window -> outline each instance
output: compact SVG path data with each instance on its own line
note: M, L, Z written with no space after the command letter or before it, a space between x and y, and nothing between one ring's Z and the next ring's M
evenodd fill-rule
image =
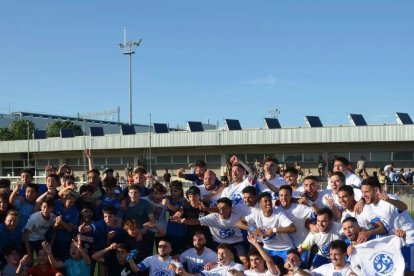
M13 165L13 161L2 161L2 165L3 169L5 167L12 167Z
M93 160L94 166L105 166L106 164L106 158L94 158Z
M246 157L246 161L250 163L254 163L256 161L256 157L260 162L262 162L264 158L263 159L264 155L262 154L247 154Z
M156 158L157 164L171 164L171 156L157 156Z
M391 152L371 152L371 161L374 162L389 162L391 159Z
M187 155L175 155L173 156L172 157L173 163L176 164L187 164L188 162ZM197 160L191 160L193 162Z
M297 162L297 161L301 162L302 160L302 154L300 153L286 153L288 154L284 154L284 162Z
M318 162L319 158L322 154L323 153L304 153L304 162Z
M356 162L361 159L362 156L366 161L369 161L370 157L370 153L368 152L351 152L350 155L350 160L348 161L352 162Z
M206 161L207 165L213 163L221 163L221 156L219 155L206 155Z
M198 160L206 161L205 160L205 156L203 155L190 155L189 158L190 162L194 162Z
M402 151L398 152L393 152L393 160L396 161L412 161L413 159L413 152L411 151Z
M123 157L122 159L122 163L126 165L128 162L132 165L134 164L134 157Z
M330 161L332 161L337 157L344 157L349 160L349 152L334 152L330 153Z
M20 168L24 167L24 161L13 161L13 167L22 167ZM26 159L25 161L27 161Z
M37 159L36 162L36 166L39 167L44 167L48 165L48 159Z
M283 154L281 153L267 153L266 155L265 153L263 160L258 160L262 162L265 158L276 158L280 164L280 162L283 162Z
M122 164L121 159L121 157L108 157L107 160L107 164L110 165L118 165Z
M67 158L66 160L66 164L70 166L77 166L79 164L79 160L76 158Z

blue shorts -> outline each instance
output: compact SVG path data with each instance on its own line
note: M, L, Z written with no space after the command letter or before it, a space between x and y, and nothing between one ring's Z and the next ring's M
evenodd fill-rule
M405 272L410 272L414 271L414 244L410 244L408 245L404 245L406 246L402 247L401 251L404 258L405 264Z
M275 257L276 256L282 258L285 263L287 257L287 253L289 250L290 249L286 250L279 250L281 251L271 250L263 248L271 257Z

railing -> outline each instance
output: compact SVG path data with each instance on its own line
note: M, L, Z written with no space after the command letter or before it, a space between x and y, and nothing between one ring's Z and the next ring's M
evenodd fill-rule
M388 193L396 196L408 206L408 211L414 215L414 185L385 185L384 190ZM0 179L7 178L11 180L11 188L13 189L16 184L20 181L20 177L0 177ZM34 183L45 183L45 176L39 176L34 179ZM183 181L183 187L185 190L192 185L191 182ZM320 182L319 185L322 189L327 187L327 182ZM83 184L85 184L85 182L80 181L76 183L79 188Z

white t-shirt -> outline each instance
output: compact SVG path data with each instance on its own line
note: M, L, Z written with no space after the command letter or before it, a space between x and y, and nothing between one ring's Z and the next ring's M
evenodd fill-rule
M175 274L176 273L172 270L168 269L167 268L170 263L175 263L170 255L167 260L163 261L160 259L159 255L154 255L146 258L140 263L139 262L138 266L140 269L140 271L145 271L149 269L149 275L156 276L174 276Z
M404 270L405 266L404 259L401 252L401 248L404 244L403 239L395 236L388 236L386 237L378 238L355 246L350 258L351 268L358 275L366 276L377 275L391 276L398 275L404 275Z
M357 221L359 225L360 226L366 229L370 229L371 228L371 224L368 223L365 219L361 218L360 214L354 211L350 211L346 209L345 208L342 212L341 219L341 223L348 217L354 217Z
M222 196L221 197L222 192L218 193L211 197L209 196L211 195L213 191L210 191L206 189L204 183L203 185L197 186L200 190L200 196L203 201L207 196L209 199L209 207L216 207L217 205L217 200L221 198Z
M239 271L243 271L244 270L242 265L231 261L228 266L224 266L220 264L214 268L208 271L204 270L201 273L201 275L212 276L229 276L232 274L228 273L229 270L234 269Z
M361 186L362 181L360 177L353 173L349 172L348 171L345 175L345 184L350 186L354 186L355 187L360 188ZM329 179L327 189L331 189L331 182Z
M315 204L318 209L320 209L326 207L330 208L331 207L327 204L326 197L331 198L332 198L332 194L333 194L332 190L326 189L324 190L322 190L318 191L318 196L315 201L309 200L314 204Z
M255 212L245 217L245 219L249 225L254 225L258 228L274 228L287 227L293 223L285 214L282 208L278 207L279 208L273 208L273 214L269 217L265 217L262 211ZM288 250L288 249L292 248L293 244L289 234L283 233L273 233L270 236L262 239L263 244L265 249L276 251Z
M236 213L232 213L229 219L222 219L218 213L212 213L199 219L200 224L209 227L214 241L220 243L224 243L233 244L238 242L242 242L243 240L242 234L240 229L236 227L236 222L241 218Z
M242 191L244 188L251 185L249 182L248 178L246 177L242 182L238 183L233 183L231 184L222 191L221 196L221 197L225 197L229 198L232 202L233 206L241 204L244 204L243 196Z
M329 263L312 270L312 274L315 276L347 276L350 274L351 270L350 266L349 264L345 264L344 268L343 268L339 270L335 270L334 265L331 263Z
M394 230L395 229L401 229L405 231L406 233L405 243L409 245L414 244L414 222L409 212L407 211L402 211L398 216L395 222Z
M233 212L241 217L245 217L248 215L249 215L254 212L260 211L260 209L257 203L254 207L250 207L244 204L238 204L240 205L233 206L232 210Z
M199 273L204 269L204 265L210 262L216 262L218 258L217 259L217 254L212 250L208 248L205 247L202 254L197 256L197 252L195 248L191 248L183 252L180 256L180 261L185 265L187 272L192 273Z
M293 222L296 227L296 232L292 233L290 233L294 246L297 247L302 243L308 234L310 232L306 229L305 224L306 220L310 218L312 212L312 208L302 204L292 203L290 207L287 210L282 207L284 211L286 216Z
M46 232L51 228L54 223L55 218L55 214L51 214L48 220L45 220L42 215L40 211L39 211L31 215L30 216L25 227L25 229L26 229L30 230L29 235L28 237L29 241L37 241L44 240Z
M265 270L265 272L261 273L255 271L255 270L250 269L245 271L244 270L244 275L249 276L274 276L274 274L272 274L269 270Z
M301 182L295 191L294 189L292 192L292 197L294 198L298 198L302 197L305 191L304 190L304 186Z
M314 233L310 232L303 243L302 244L302 248L307 250L313 246L315 243L318 247L318 254L327 258L329 258L329 243L335 240L343 240L343 238L340 232L342 228L340 224L334 221L329 232L325 233L320 232Z
M388 233L392 233L392 230L396 228L394 224L399 214L398 209L393 205L383 200L379 200L376 204L373 203L364 205L363 211L361 212L360 217L363 222L373 227L375 222L380 221L384 224L384 226L388 231Z
M272 200L276 200L278 198L278 194L272 191L263 183L259 180L258 179L256 186L257 184L257 190L260 192L258 193L267 192L271 193L272 197ZM277 175L272 179L268 180L267 180L271 185L277 188L279 188L284 185L287 185L287 183L285 179L284 178Z
M360 188L361 186L361 182L362 182L361 178L357 176L357 175L350 172L349 172L345 175L346 185L348 185Z

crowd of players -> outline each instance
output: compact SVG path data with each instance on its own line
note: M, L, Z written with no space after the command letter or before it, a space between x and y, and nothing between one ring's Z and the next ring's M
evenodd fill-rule
M208 169L203 161L196 161L194 173L186 174L183 169L178 170L178 176L194 183L184 192L182 181L177 180L167 183L148 181L146 168L139 166L134 169L132 180L124 187L120 187L111 169L106 169L101 176L100 171L91 167L87 174L87 184L77 187L70 168L65 165L56 170L49 168L45 184L34 184L31 169L22 170L20 183L12 188L8 179L0 179L0 235L1 275L246 275L393 275L414 274L414 225L406 204L384 191L377 177L367 177L363 180L351 172L347 158L335 157L328 181L328 188L320 190L318 177L310 175L305 177L298 184L298 169L288 166L280 176L277 159L267 158L263 161L263 175L257 176L248 165L233 156L229 161L230 183L219 181L214 172Z

